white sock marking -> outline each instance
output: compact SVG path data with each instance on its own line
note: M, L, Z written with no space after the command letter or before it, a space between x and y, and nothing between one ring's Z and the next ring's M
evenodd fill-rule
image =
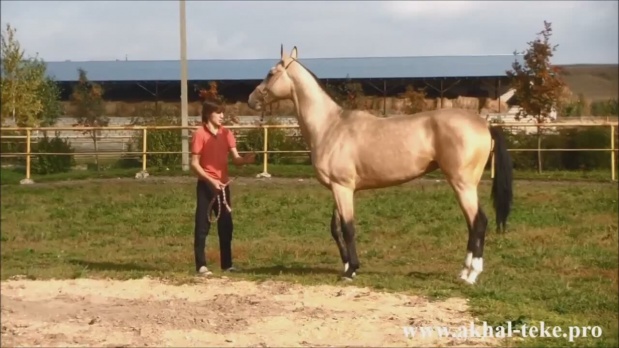
M471 266L472 266L472 268L466 280L469 284L473 284L475 283L478 276L483 270L483 258L473 258Z
M466 258L465 259L464 264L466 268L471 268L472 264L473 256L472 252L467 252Z

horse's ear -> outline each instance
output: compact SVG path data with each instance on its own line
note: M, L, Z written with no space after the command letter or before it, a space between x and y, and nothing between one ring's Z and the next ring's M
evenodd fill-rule
M297 48L298 47L294 46L291 52L290 57L294 59L297 59Z
M282 43L280 47L280 58L282 59L284 58L283 43Z

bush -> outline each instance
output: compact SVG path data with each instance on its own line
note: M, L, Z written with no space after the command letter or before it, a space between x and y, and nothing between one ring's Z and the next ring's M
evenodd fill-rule
M65 139L60 138L58 133L56 133L55 137L50 139L47 135L47 133L44 133L44 137L35 144L34 145L32 151L33 155L40 153L57 153L53 155L38 155L32 163L32 170L34 173L43 175L56 173L69 172L75 164L74 154L74 150L68 141ZM60 155L65 153L71 155Z
M582 93L578 95L578 99L570 101L561 106L560 112L561 116L571 117L586 116L619 116L619 101L616 99L601 100L590 102L586 99Z
M15 131L9 131L5 132L2 132L2 141L0 145L0 150L3 154L16 153L26 153L26 143L25 139L13 138L7 138L9 137L20 136L24 136L25 132ZM25 156L19 156L17 157L2 157L1 161L3 165L23 165L25 162Z
M619 116L619 103L617 99L611 99L603 101L596 101L591 103L591 116Z
M559 129L555 132L548 134L542 133L541 149L601 149L610 147L610 133L608 127L576 127ZM542 170L593 170L597 169L606 170L610 169L610 153L605 151L542 151ZM507 134L508 147L512 149L537 149L537 134L526 134L522 131ZM537 151L512 151L512 156L515 170L533 170L537 168Z
M302 137L298 136L295 129L268 129L268 151L300 151L307 150L307 146ZM244 141L240 142L237 147L239 151L262 151L264 147L264 130L261 128L240 131L238 135L244 135ZM292 162L291 158L293 154L285 153L268 154L268 163L277 164L288 164ZM267 118L265 124L270 125L277 125L280 123L272 118ZM263 160L263 153L256 153L256 162L260 164ZM309 163L309 156L302 162Z
M147 152L180 152L178 153L147 154L147 163L149 167L166 168L181 166L182 131L174 128L169 130L149 130L147 133ZM153 105L143 105L135 111L139 118L132 120L132 125L165 126L180 126L180 111L177 107L164 105L165 106ZM133 138L130 148L138 151L142 151L143 137L143 133L139 132Z
M421 112L427 110L426 103L425 104L426 93L424 88L420 89L415 89L413 86L409 85L406 88L405 92L401 93L400 97L407 99L410 104L406 105L405 109L405 113L410 114Z

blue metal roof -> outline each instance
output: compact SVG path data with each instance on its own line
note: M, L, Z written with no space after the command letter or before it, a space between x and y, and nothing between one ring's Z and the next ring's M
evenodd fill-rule
M484 77L505 76L505 71L511 69L511 65L517 58L522 64L522 56L506 55L494 55L492 56L434 56L412 57L374 57L352 58L314 58L300 59L301 63L313 72L321 79L338 79L351 78L356 79L379 78L424 78L447 77ZM47 73L58 81L78 81L78 68L83 68L91 81L180 81L180 61L166 60L164 61L81 61L47 62ZM278 59L256 59L252 60L188 60L188 80L262 80L272 66L276 63Z

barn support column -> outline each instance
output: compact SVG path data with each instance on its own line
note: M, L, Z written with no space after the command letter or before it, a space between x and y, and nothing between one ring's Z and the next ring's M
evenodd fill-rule
M386 116L386 107L387 89L387 81L385 80L383 80L383 116Z
M150 94L155 98L155 106L156 112L159 112L159 106L160 97L159 99L160 93L161 93L168 89L171 85L168 85L164 88L160 90L160 83L159 81L155 81L155 89L156 90L152 91L145 86L140 83L141 82L136 82L137 85L144 90Z
M386 79L383 79L383 84L382 88L377 87L377 86L370 81L368 83L369 85L379 92L381 92L383 97L383 110L382 115L386 117L386 102L389 91L399 86L399 84L394 84L389 87L391 88L388 88Z
M383 87L381 88L378 87L370 81L368 83L369 85L379 92L381 92L383 96L383 110L382 115L385 116L386 114L386 105L387 87L387 83L386 79L383 79Z
M429 83L424 79L424 83L429 87L438 92L440 96L440 108L442 109L444 106L444 100L443 102L444 97L444 93L448 91L454 87L462 81L459 79L457 80L452 84L446 88L444 88L444 80L445 79L441 78L440 83L440 87L436 88L433 84Z
M498 104L498 112L501 113L501 106L500 95L499 95L501 87L501 80L498 76L496 79L495 92L495 99L497 100Z

